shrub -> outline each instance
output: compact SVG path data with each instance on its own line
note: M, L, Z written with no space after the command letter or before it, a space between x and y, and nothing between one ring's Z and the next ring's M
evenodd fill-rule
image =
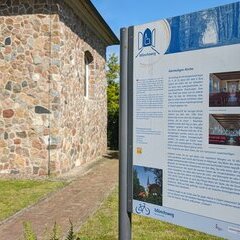
M24 225L24 240L37 240L37 236L33 230L31 224L28 222L26 222L22 225ZM60 235L60 227L55 223L51 233L49 237L45 237L46 240L58 240L62 239ZM65 239L66 240L81 240L79 237L78 238L74 232L73 227L73 225L71 221L70 222L70 227L68 231L68 233Z
M31 224L27 222L24 222L24 239L27 240L37 240L37 237L32 228Z

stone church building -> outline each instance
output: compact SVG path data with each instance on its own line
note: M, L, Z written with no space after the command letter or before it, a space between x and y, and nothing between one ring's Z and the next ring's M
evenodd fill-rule
M60 174L99 157L107 151L107 134L106 130L107 118L106 78L105 74L106 50L107 46L120 43L117 38L89 0L0 0L0 177L4 174L36 175L40 176L50 174Z

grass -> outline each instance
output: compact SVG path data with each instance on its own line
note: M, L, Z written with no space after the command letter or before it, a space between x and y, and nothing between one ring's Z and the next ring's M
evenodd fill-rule
M43 196L64 186L66 184L62 182L43 181L29 180L0 180L0 221L5 219L24 208L39 201Z
M148 218L133 215L133 239L136 240L220 240L220 238L215 237L192 230L159 221ZM82 240L111 240L118 239L118 194L116 189L106 200L100 208L82 227L78 235Z

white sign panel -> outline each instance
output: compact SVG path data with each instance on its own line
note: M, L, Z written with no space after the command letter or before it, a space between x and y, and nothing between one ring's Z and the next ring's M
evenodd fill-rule
M240 239L240 19L240 2L225 6L134 27L133 42L133 212L142 215L151 217L230 239Z

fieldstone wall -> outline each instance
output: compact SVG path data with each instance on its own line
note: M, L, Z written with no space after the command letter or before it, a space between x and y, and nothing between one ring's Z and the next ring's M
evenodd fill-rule
M106 124L107 120L106 101L105 56L105 44L73 13L72 9L61 1L37 0L0 0L0 174L46 175L50 172L57 174L68 171L72 168L101 156L106 150ZM90 51L94 58L91 68L89 91L89 99L84 98L84 54L86 50Z
M106 45L75 15L70 7L62 1L58 4L59 10L59 21L58 30L55 32L58 36L60 41L56 41L52 46L56 59L52 59L59 63L58 71L52 75L52 90L51 95L54 113L52 116L51 138L56 145L51 152L51 166L52 170L64 172L76 166L83 164L99 157L105 153L107 148L107 106L105 66L105 57ZM93 57L93 61L90 66L89 97L84 97L84 88L85 72L84 53L89 50Z

